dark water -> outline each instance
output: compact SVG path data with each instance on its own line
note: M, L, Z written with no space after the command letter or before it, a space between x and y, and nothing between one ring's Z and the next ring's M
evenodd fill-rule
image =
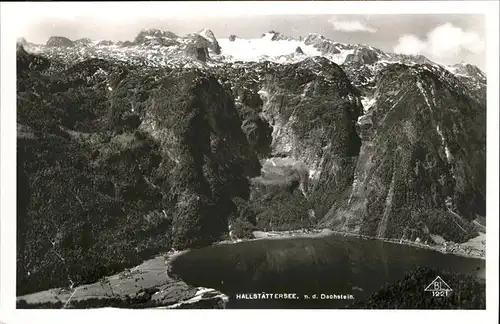
M218 245L190 251L176 258L172 263L172 273L180 277L189 284L217 289L230 297L227 307L232 308L342 308L353 301L334 299L321 299L321 294L351 296L356 300L368 297L386 284L402 279L407 271L423 266L454 273L473 274L483 279L485 275L485 260L467 258L375 240L363 239L335 235L326 237L259 240L225 245ZM237 294L265 293L296 293L297 300L270 299L262 300L236 299ZM303 295L308 295L311 299L307 301ZM318 299L312 300L314 293Z

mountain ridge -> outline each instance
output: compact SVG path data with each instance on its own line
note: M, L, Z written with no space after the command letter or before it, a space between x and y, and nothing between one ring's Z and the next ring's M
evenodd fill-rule
M383 57L393 56L408 60L415 59L416 63L425 61L434 63L422 55L410 55L387 52L366 44L347 44L336 42L318 33L310 33L306 36L292 37L284 35L276 31L272 30L262 34L262 38L266 38L273 42L280 41L301 41L305 45L312 45L324 53L336 54L341 50L369 50ZM138 36L141 40L145 36L152 38L167 38L171 39L184 38L190 34L180 37L171 31L154 28L147 28L139 31L136 37L136 44ZM205 28L194 34L197 34L207 39L217 40L214 33L209 28ZM251 39L244 39L231 34L228 38L235 37L230 41L241 40L253 40ZM113 44L120 43L107 40L91 41L94 45L100 42L109 42ZM451 69L457 68L462 63L458 63L447 66ZM466 64L477 70L484 75L484 72L477 67L467 63ZM30 44L33 46L41 46L28 42L23 38L23 44ZM69 40L61 35L54 38ZM468 72L463 74L470 76L471 68ZM87 37L85 44L89 44ZM74 43L80 40L70 41ZM52 43L49 38L48 43ZM289 54L294 53L291 50Z

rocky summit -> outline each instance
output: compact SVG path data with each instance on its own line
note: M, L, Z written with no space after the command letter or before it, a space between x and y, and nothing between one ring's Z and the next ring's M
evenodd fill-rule
M180 250L210 245L223 240L250 238L253 231L267 231L327 228L331 230L402 241L445 241L461 243L477 236L485 215L486 184L486 75L476 67L465 63L446 67L422 57L389 53L366 45L338 43L315 33L296 40L273 30L249 41L232 35L224 40L207 29L181 36L154 28L140 31L133 41L121 42L83 38L74 41L61 36L51 37L44 46L22 39L17 46L18 171L17 295L48 289L90 283L136 265L170 249Z

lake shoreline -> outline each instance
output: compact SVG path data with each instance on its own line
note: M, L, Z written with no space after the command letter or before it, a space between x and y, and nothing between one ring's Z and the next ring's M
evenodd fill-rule
M233 241L223 241L215 243L213 245L224 244L236 244L242 242L269 239L305 238L309 237L313 238L322 237L333 235L338 235L354 237L361 239L367 239L410 246L415 248L431 250L439 252L443 254L451 254L463 257L486 260L485 251L485 246L482 250L476 247L472 248L469 253L457 251L460 247L466 246L467 242L463 243L445 242L446 245L430 244L426 244L404 240L400 240L385 238L380 238L349 232L336 231L329 229L314 229L314 230L270 231L271 232L259 231L254 231L254 238L246 239L240 239ZM476 238L485 238L485 234L483 233Z
M227 297L218 291L205 287L192 287L179 278L171 277L169 273L171 262L179 256L192 251L189 249L180 251L171 250L146 261L135 267L101 279L99 282L81 285L72 289L56 288L16 297L18 308L99 308L103 307L132 308L173 308L196 307L196 305L211 305L217 308L223 308ZM484 256L474 254L458 253L454 251L443 251L444 246L435 245L435 246L412 242L372 237L352 233L340 232L327 229L319 230L274 231L270 232L254 231L255 238L231 241L219 241L212 245L231 244L261 240L269 240L299 238L315 238L339 235L359 238L365 240L374 240L410 246L415 248L431 250L446 254L451 254L462 257L485 260Z

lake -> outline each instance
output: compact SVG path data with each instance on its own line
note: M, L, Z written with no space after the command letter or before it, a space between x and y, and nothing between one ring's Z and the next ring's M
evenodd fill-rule
M372 239L367 239L338 235L323 237L268 239L249 241L232 244L222 244L189 251L176 257L171 264L171 272L190 285L213 288L226 294L230 299L227 308L343 308L353 300L335 298L351 298L358 300L369 296L385 285L404 278L405 272L423 266L454 273L472 274L481 279L485 279L485 260L469 258ZM250 299L259 297L253 293L266 293L267 299Z

